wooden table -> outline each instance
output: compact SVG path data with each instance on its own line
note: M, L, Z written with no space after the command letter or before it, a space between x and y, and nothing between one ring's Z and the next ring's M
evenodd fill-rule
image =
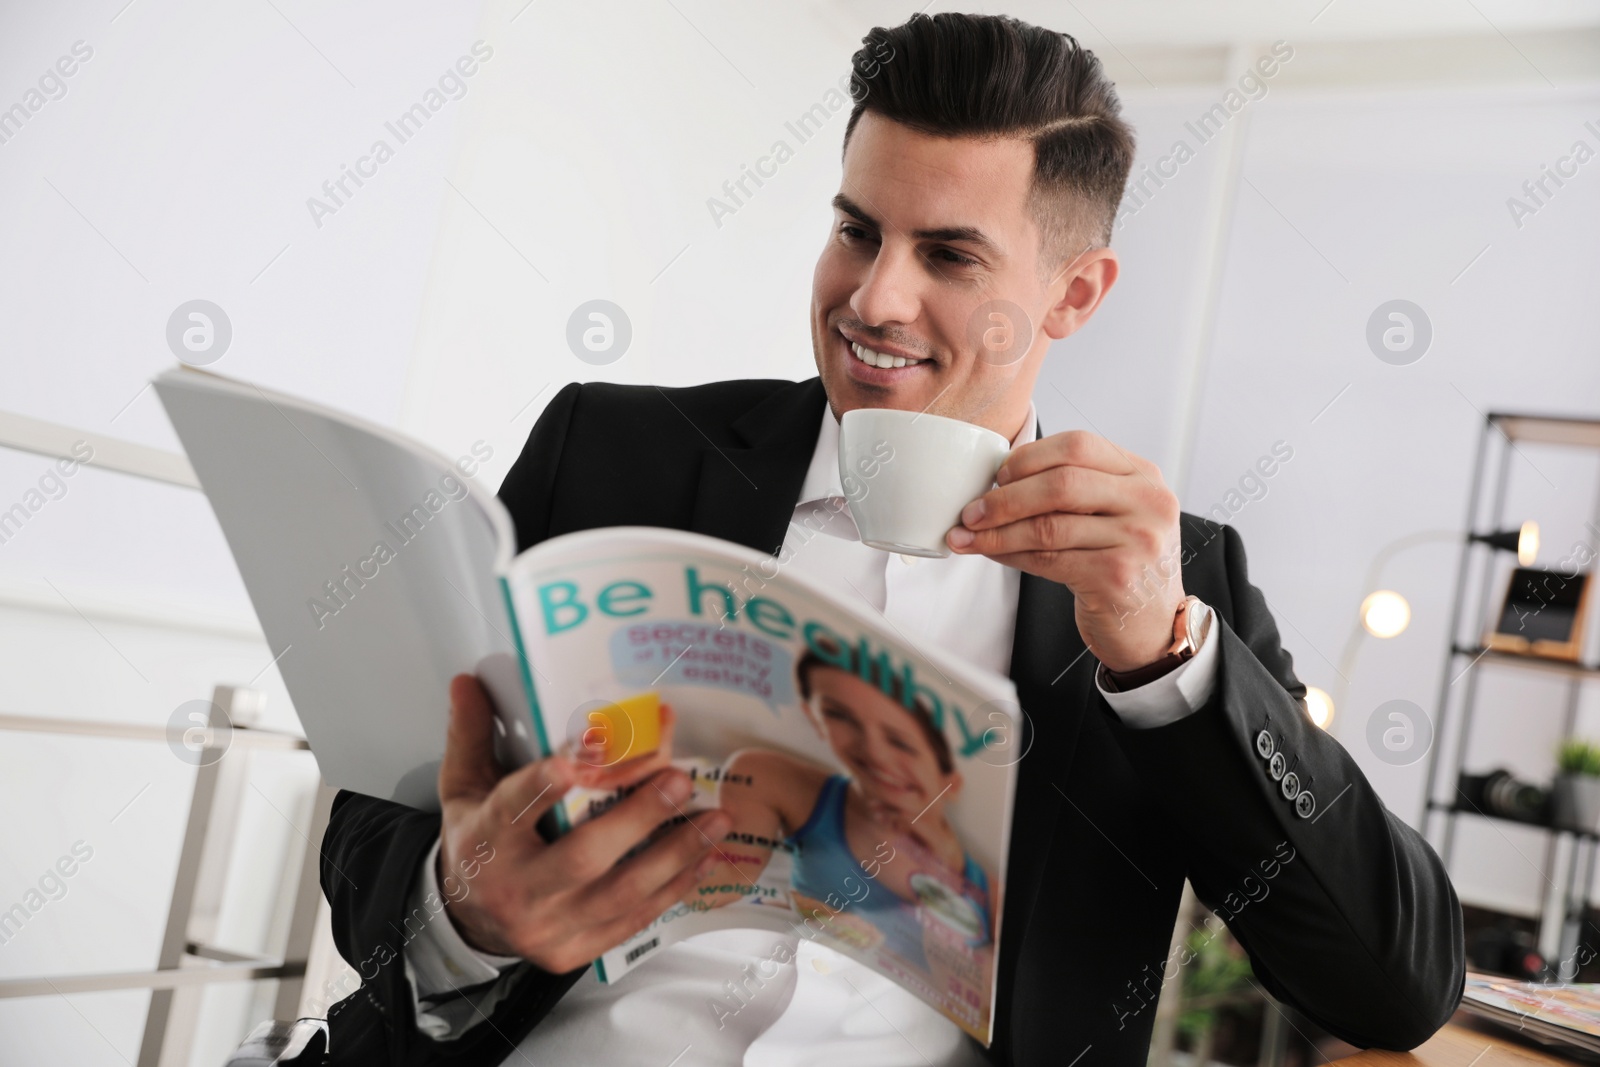
M1368 1050L1334 1062L1339 1067L1565 1067L1578 1062L1532 1046L1500 1037L1491 1028L1477 1029L1453 1020L1426 1043L1408 1054L1382 1050Z

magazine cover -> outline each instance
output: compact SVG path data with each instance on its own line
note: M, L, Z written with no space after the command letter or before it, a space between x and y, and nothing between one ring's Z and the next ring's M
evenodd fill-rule
M578 752L587 740L608 763L664 751L697 785L681 816L718 805L735 818L726 840L713 844L720 860L676 906L595 963L602 981L615 981L663 948L697 932L728 927L766 928L814 939L879 970L933 1005L988 1044L1019 719L1011 682L948 657L928 658L865 604L858 610L799 576L782 573L776 560L715 539L660 529L619 528L566 535L529 549L504 574L541 742L548 751ZM624 794L573 790L555 811L564 830L606 809Z
M710 928L758 927L823 942L900 983L988 1044L1020 722L1011 681L915 643L868 605L787 571L779 559L719 539L658 528L602 528L556 537L517 555L511 516L473 476L488 450L450 459L404 436L321 405L192 368L177 368L154 383L226 537L326 782L433 811L447 722L441 698L455 672L477 672L497 704L496 753L506 767L596 742L604 765L664 755L692 774L697 789L680 816L719 805L736 819L705 878L647 929L595 962L601 981L617 981L675 941ZM552 814L559 833L616 803L621 794L573 791Z
M1545 1042L1563 1044L1600 1054L1600 985L1569 983L1550 984L1520 981L1489 975L1468 972L1461 1006L1464 1011L1498 1021Z

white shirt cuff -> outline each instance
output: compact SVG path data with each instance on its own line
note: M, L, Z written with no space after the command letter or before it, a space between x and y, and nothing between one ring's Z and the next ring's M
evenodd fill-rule
M495 980L503 969L519 962L519 958L482 953L466 943L454 926L447 913L440 913L405 945L405 955L416 977L417 991L422 997L430 997ZM419 907L425 914L434 910L426 904L431 896L435 907L441 907L445 897L440 891L436 871L440 842L436 842L425 858L408 904L408 914L417 914Z
M1142 730L1175 722L1204 706L1213 694L1216 683L1220 639L1213 633L1217 628L1215 611L1201 602L1205 612L1200 643L1195 655L1174 669L1142 686L1122 692L1110 692L1103 684L1102 673L1105 669L1102 664L1095 672L1096 687L1125 725Z

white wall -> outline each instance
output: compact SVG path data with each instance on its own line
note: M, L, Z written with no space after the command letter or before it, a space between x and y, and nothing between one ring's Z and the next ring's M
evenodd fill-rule
M453 454L482 437L496 449L485 480L501 478L547 399L570 379L684 384L727 376L802 377L812 373L806 315L811 269L827 228L845 113L803 146L783 126L834 87L864 29L904 17L900 7L499 3L329 8L286 2L239 10L168 0L10 9L0 27L0 107L22 98L33 76L82 39L95 54L0 152L0 408L170 449L177 445L144 381L173 361L162 334L173 307L196 296L221 303L234 324L234 344L216 368L394 424ZM1295 449L1266 493L1233 516L1302 678L1330 690L1372 553L1403 533L1461 526L1479 408L1600 413L1600 371L1591 332L1600 163L1593 163L1518 230L1504 200L1600 121L1600 94L1569 34L1559 63L1517 38L1561 86L1551 90L1484 29L1461 51L1496 56L1493 85L1474 87L1438 59L1421 86L1370 88L1420 70L1356 64L1324 39L1381 31L1383 15L1351 2L1327 13L1240 4L1225 21L1247 42L1293 39L1299 51L1282 78L1117 231L1125 278L1095 323L1053 351L1036 400L1048 431L1085 425L1162 464L1190 510L1208 512L1276 440ZM0 550L0 712L163 724L176 706L224 681L265 687L272 722L293 728L293 714L211 516L198 494L86 469ZM161 746L0 735L0 845L0 907L9 906L76 839L92 842L96 858L0 954L0 976L143 967L154 961L193 774ZM1205 27L1165 25L1156 13L1118 24L1115 6L1083 3L1088 15L1015 9L1082 35L1120 77L1145 162L1155 162L1264 45L1198 39ZM1396 695L1432 707L1441 672L1455 548L1440 543L1399 555L1382 579L1409 596L1417 617L1402 638L1364 645L1334 729L1401 817L1418 820L1423 766L1380 763L1363 740L1370 709ZM147 995L131 993L0 1002L0 1063L120 1063L135 1056ZM238 848L240 875L224 926L237 949L266 948L281 917L246 890L293 853L308 811L304 768L262 763ZM1546 776L1562 688L1486 681L1484 726L1468 764ZM467 87L319 228L305 204L479 39L494 50ZM1464 898L1529 911L1538 905L1540 843L1515 827L1463 826L1458 881ZM1593 462L1530 447L1511 510L1544 522L1550 563L1569 547L1600 474ZM1409 368L1379 363L1363 340L1371 309L1396 296L1422 304L1437 331L1431 352ZM621 303L634 323L631 351L608 368L578 363L563 339L571 309L594 297ZM213 994L195 1064L213 1063L264 1009L261 989ZM782 136L796 157L719 227L705 201ZM0 509L38 483L44 459L0 450ZM1581 726L1600 735L1592 692ZM1412 41L1404 55L1451 51ZM1329 88L1346 74L1366 90Z
M178 445L146 380L175 361L165 342L166 320L178 303L199 297L223 306L235 335L218 369L299 392L389 423L396 420L441 203L459 102L448 103L335 214L316 226L305 201L362 154L475 40L476 3L330 7L290 3L237 8L172 0L84 5L4 5L0 19L0 109L16 102L78 40L94 53L0 150L0 409L174 450ZM210 510L198 493L83 469L0 548L0 713L163 724L183 701L209 697L215 683L253 684L268 691L267 726L298 727ZM0 953L0 977L147 969L155 964L195 772L160 744L0 733L0 908L15 904L72 842L84 839L95 855ZM276 950L286 917L269 892L282 869L297 862L315 774L306 757L259 760L247 791L220 941L241 952ZM0 1001L0 1064L132 1062L137 1055L149 994L130 992ZM215 1065L271 1007L272 982L210 990L193 1063ZM49 466L41 456L0 451L0 510L22 500ZM179 630L150 618L184 620Z

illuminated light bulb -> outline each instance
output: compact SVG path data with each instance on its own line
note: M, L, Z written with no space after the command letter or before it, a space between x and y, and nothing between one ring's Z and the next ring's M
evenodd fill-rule
M1518 563L1524 567L1531 566L1537 557L1540 545L1540 535L1538 523L1532 519L1523 523L1521 527L1517 547L1517 555Z
M1381 638L1392 638L1403 632L1409 624L1411 616L1409 604L1400 593L1390 590L1380 590L1370 594L1363 600L1360 611L1363 626L1373 636Z
M1326 730L1331 722L1335 712L1334 704L1329 694L1320 688L1313 686L1308 686L1305 698L1306 707L1310 718L1317 727Z

